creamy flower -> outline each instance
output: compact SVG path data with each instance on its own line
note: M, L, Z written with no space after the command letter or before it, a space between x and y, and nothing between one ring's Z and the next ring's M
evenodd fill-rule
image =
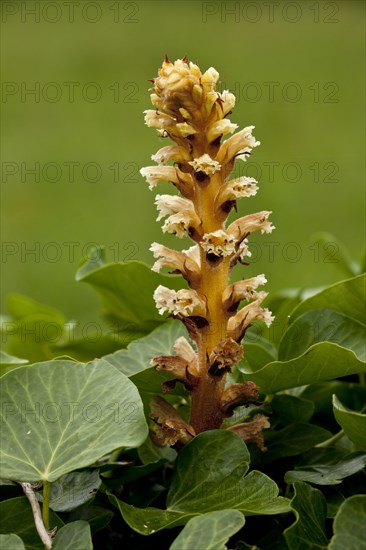
M249 234L255 231L260 230L262 234L265 233L271 233L275 228L268 219L269 215L273 212L269 211L264 211L257 213L248 215L239 219L235 221L229 226L227 231L229 235L233 236L236 240L240 240L245 237Z
M178 252L155 242L150 247L150 251L152 251L154 256L157 260L152 267L152 271L159 272L162 267L167 267L179 271L188 280L192 280L199 277L200 271L199 267L194 260L190 258L183 252Z
M260 305L268 294L268 293L261 291L256 294L256 299L239 310L234 316L229 319L227 326L228 332L234 340L241 338L246 329L250 326L253 321L258 320L262 320L269 327L274 318L271 313L267 308L261 308Z
M208 154L205 154L200 157L189 162L188 163L194 168L195 172L202 172L208 175L213 175L217 171L221 169L221 167L219 163L211 158Z
M163 232L171 233L175 235L180 238L190 235L190 230L195 229L202 223L200 219L194 210L182 210L177 213L173 214L167 218L162 228Z
M203 89L207 92L213 91L219 78L219 73L212 67L211 67L202 75L201 79L201 83L203 87Z
M246 155L250 154L253 148L259 146L260 142L256 140L252 134L253 126L249 126L238 132L222 143L219 150L216 158L220 163L222 165L226 164L233 160L237 157L245 160Z
M261 275L251 278L238 281L227 287L226 288L223 294L223 304L226 309L230 309L232 307L236 305L243 300L249 301L255 299L259 294L255 292L258 287L264 285L267 281L263 273Z
M180 136L184 138L191 135L196 134L197 132L193 126L185 122L183 123L177 123L173 132L176 135Z
M192 202L188 199L175 195L169 195L166 194L162 195L156 195L155 203L159 212L157 219L159 221L166 216L177 213L183 210L190 211L194 212L194 206Z
M222 119L213 123L209 128L207 135L208 142L210 143L219 137L228 133L233 133L238 127L238 125L230 122L230 120L226 119Z
M238 252L240 259L244 259L245 257L249 257L249 259L252 255L252 254L249 249L248 244L248 239L245 238L240 244L238 250Z
M183 250L182 252L194 261L199 267L201 266L201 262L200 251L199 245L195 244L197 245L194 245L188 249L187 250Z
M154 299L160 315L162 315L165 311L169 311L175 315L181 315L185 317L192 316L200 316L204 317L206 314L206 302L199 296L197 292L193 290L183 289L177 291L171 290L161 285L158 286L154 293Z
M227 115L235 105L235 103L236 99L234 94L229 92L228 90L224 90L220 95L220 100L222 111L224 115Z
M149 166L140 169L141 175L146 178L146 179L149 184L149 189L152 190L157 185L159 181L171 181L185 197L190 196L193 192L193 181L191 175L183 172L174 166Z
M241 198L246 197L250 197L256 195L258 188L255 178L243 176L232 180L224 184L221 188L218 194L216 201L219 206L223 204L227 201L232 201Z
M155 154L151 156L151 159L159 164L165 165L172 160L177 163L187 162L190 158L189 152L184 147L180 146L167 146L162 148Z
M184 358L190 363L197 362L197 355L191 345L185 337L181 335L175 342L173 346L173 351L178 355Z
M217 256L224 257L230 255L235 252L235 238L228 234L222 230L217 230L217 231L209 233L204 234L202 240L200 244L201 246L207 254L213 254Z
M176 124L176 120L168 115L155 110L144 110L145 118L145 123L148 127L152 127L160 129L168 129Z

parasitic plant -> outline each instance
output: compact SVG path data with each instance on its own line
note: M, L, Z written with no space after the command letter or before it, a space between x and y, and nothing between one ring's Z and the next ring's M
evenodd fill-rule
M163 266L182 275L190 287L175 291L160 285L155 291L154 298L160 314L167 312L184 323L195 348L183 337L178 339L173 347L175 355L154 357L152 363L156 368L173 374L176 379L166 382L163 388L165 392L173 388L177 380L183 383L191 394L191 415L188 423L183 421L174 407L162 398L155 399L152 404L152 417L156 425L154 439L161 444L178 446L189 441L195 434L220 427L224 419L232 414L234 407L258 397L258 388L253 382L237 383L227 386L227 374L243 357L242 339L253 321L262 320L268 327L273 319L271 312L260 305L268 293L256 290L267 282L263 274L229 284L231 269L239 262L245 265L250 254L247 237L255 231L270 233L273 227L268 220L270 212L264 211L242 217L227 225L227 219L238 199L255 195L257 191L256 180L246 176L230 179L236 159L244 160L259 143L252 135L253 125L235 133L237 126L227 118L235 104L235 96L227 91L220 92L215 89L220 74L212 67L202 74L198 66L185 57L172 63L167 57L153 82L151 101L156 109L145 111L146 125L157 128L159 137L169 137L175 144L164 147L151 157L158 165L142 168L141 173L147 180L152 190L160 180L170 181L177 188L179 195L156 195L156 204L159 214L157 220L165 219L162 230L180 237L189 237L195 244L184 251L175 251L155 242L150 246L156 260L152 270L159 271ZM253 420L230 428L248 441L255 441L263 448L262 429L269 426L266 417L257 413ZM223 140L228 133L233 135ZM241 302L246 303L239 309Z

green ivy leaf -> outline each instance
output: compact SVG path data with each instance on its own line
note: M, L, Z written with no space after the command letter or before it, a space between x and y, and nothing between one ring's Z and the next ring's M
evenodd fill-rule
M328 540L325 533L326 505L325 499L320 491L302 482L294 482L295 495L291 501L291 505L296 517L296 522L284 531L284 535L289 548L289 550L318 550L327 548Z
M25 550L25 547L23 542L21 538L14 534L12 534L4 535L0 534L0 548L2 548L5 550Z
M112 511L107 509L100 506L88 505L84 505L69 513L67 517L67 521L71 521L84 520L89 523L92 534L102 529L108 525L114 515Z
M57 532L52 545L52 550L64 550L68 549L77 550L93 550L90 528L89 524L85 521L79 520L68 524L63 527Z
M105 454L122 446L139 446L146 438L147 428L140 397L136 388L131 381L106 361L96 360L88 365L69 361L51 361L18 368L1 377L1 400L3 404L3 420L1 453L0 458L3 477L8 479L35 482L42 480L55 481L63 475L81 467L88 466Z
M236 509L247 515L263 514L270 515L289 511L288 500L278 496L278 487L270 478L260 472L253 471L244 478L249 466L249 453L243 441L231 432L223 430L212 430L200 434L181 450L177 458L171 485L167 499L167 509L148 508L140 509L118 500L113 494L109 496L112 503L118 507L125 521L136 531L145 535L150 534L159 530L185 524L191 518L203 513L226 509Z
M245 374L243 379L252 381L260 386L262 392L270 394L287 389L354 374L366 372L366 364L358 359L353 351L343 348L336 344L328 342L323 342L311 346L302 356L286 361L276 361L268 364L258 371L252 374Z
M22 357L32 362L50 359L55 355L52 349L55 343L61 341L64 334L66 319L62 313L56 309L27 297L26 296L13 294L8 297L7 307L11 316L11 320L4 320L1 325L1 329L3 333L3 341L6 342L7 350L10 354Z
M238 367L241 372L255 372L274 360L277 359L277 353L274 349L270 351L269 349L258 343L254 343L244 342L244 358Z
M260 464L266 464L282 457L299 455L312 448L316 445L330 438L332 434L327 430L315 425L303 422L298 422L288 425L281 429L272 431L268 430L264 432L265 444L268 449L266 453L259 455Z
M26 550L44 550L44 546L40 539L35 527L33 515L28 499L25 497L17 497L0 502L0 531L4 534L17 534L22 540ZM61 528L64 524L62 520L50 509L50 529L56 527ZM8 546L4 546L4 550L8 550Z
M23 359L10 355L3 351L0 351L0 376L13 369L26 364L28 363L28 359Z
M333 408L335 417L337 421L341 426L347 436L355 445L361 449L366 450L366 415L351 410L344 406L337 397L336 395L333 395Z
M63 512L72 510L93 499L101 484L101 480L99 477L99 472L96 468L95 470L89 470L72 472L64 475L56 481L51 484L50 495L50 508L58 512ZM43 501L42 495L39 501Z
M168 355L172 353L172 348L178 337L187 334L183 325L179 322L170 320L154 330L147 336L129 344L127 348L105 356L103 358L113 365L125 375L130 376L151 367L150 362L152 358L158 355Z
M354 495L349 498L341 505L335 518L333 526L334 534L329 545L329 550L366 550L366 528L365 524L366 512L366 495Z
M288 471L285 476L286 483L291 483L297 481L303 481L320 485L333 485L341 483L345 477L348 477L361 470L366 466L366 454L361 452L347 454L332 447L321 449L312 449L308 456L306 457L297 465L295 470Z
M275 395L271 401L270 405L274 414L274 420L283 425L299 422L307 422L312 417L315 408L313 403L308 400L290 395L284 394L279 395Z
M154 272L144 263L132 261L125 263L121 262L105 263L104 248L94 248L76 273L76 280L88 283L96 289L101 296L107 318L115 323L122 339L128 342L144 336L164 322L165 318L160 315L156 309L153 294L158 285L167 286L176 290L186 286L182 278L176 276L162 275Z
M213 430L215 431L205 432L193 439L191 443L185 446L179 454L175 466L173 478L167 498L167 508L176 511L186 511L195 512L215 510L219 501L229 498L231 501L231 493L234 492L236 497L237 482L247 473L249 468L250 456L245 444L238 436L228 431ZM223 508L227 506L219 506Z
M353 350L357 357L362 361L366 361L366 350L365 346L366 336L366 326L355 320L331 309L316 309L307 312L296 318L282 338L279 349L279 358L282 360L287 360L301 355L311 346L316 343L326 341L335 343L345 348Z
M191 550L194 548L201 548L207 550L227 550L226 541L233 535L243 527L245 522L244 516L240 511L229 509L206 513L193 518L189 521L170 547L170 550Z
M316 309L331 309L360 323L365 325L365 314L364 310L365 296L365 287L366 273L352 278L342 281L330 286L299 304L292 312L290 320L291 323L301 315L308 311Z

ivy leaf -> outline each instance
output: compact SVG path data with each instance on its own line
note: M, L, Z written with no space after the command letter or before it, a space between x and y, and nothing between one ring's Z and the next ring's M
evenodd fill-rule
M157 286L162 285L177 290L186 286L182 278L177 276L162 275L152 271L148 265L134 261L105 263L105 253L103 247L97 247L90 251L89 255L76 273L76 280L88 283L95 288L101 296L107 318L115 324L122 339L128 342L146 335L166 320L156 310L153 294Z
M208 511L217 509L218 497L221 493L220 500L230 499L232 491L236 494L237 483L249 469L250 455L244 442L236 435L228 431L213 430L215 431L205 432L194 438L190 444L185 446L179 454L175 466L173 478L167 498L167 505L169 509L176 511L188 510L192 512Z
M255 372L273 360L277 359L277 353L274 349L270 351L261 344L255 343L244 342L244 358L241 362L239 366L239 370L244 373L249 372Z
M113 512L107 509L100 506L88 505L83 505L69 513L67 517L67 521L85 520L89 523L92 534L102 529L108 525L114 515Z
M88 466L105 454L122 446L139 446L146 438L147 428L140 397L136 388L131 381L106 361L96 360L88 364L83 364L70 361L50 361L16 369L1 377L1 398L4 413L0 460L3 477L13 480L36 482L40 480L54 481L63 475L81 467Z
M4 351L0 351L0 376L1 376L10 370L17 368L28 363L28 359L23 359L10 355Z
M307 312L296 318L282 338L279 349L279 359L286 360L302 355L311 345L325 341L336 343L342 347L353 350L359 360L365 361L366 357L366 350L365 346L366 336L366 326L363 324L345 315L330 309L315 309Z
M27 550L44 550L44 546L40 539L35 527L33 514L29 502L27 498L22 496L6 500L0 502L0 531L4 534L16 534L21 538ZM56 527L60 528L64 525L63 521L50 509L50 528ZM1 548L8 550L7 545Z
M360 323L365 325L365 314L364 310L365 296L365 286L366 274L363 274L337 283L328 287L304 301L295 308L291 315L290 322L292 322L301 315L308 311L316 309L331 309Z
M53 346L56 342L61 340L64 334L66 319L60 311L47 305L43 304L23 295L12 294L8 297L7 308L11 316L11 320L2 322L3 341L7 343L7 351L12 355L19 356L32 362L50 359L54 356Z
M57 532L52 545L52 550L64 550L69 548L73 550L93 550L90 528L89 524L85 521L79 520L68 524L63 527Z
M289 548L289 550L304 550L327 549L328 540L325 531L326 510L327 510L325 499L320 491L302 482L294 482L295 495L291 501L291 505L296 517L296 522L284 531L284 535Z
M212 430L200 434L181 450L176 461L172 481L167 500L167 509L148 508L140 509L118 500L113 494L109 496L112 503L118 507L125 521L136 531L145 535L150 534L159 530L185 524L190 519L203 513L227 509L237 509L246 515L261 514L270 515L289 511L287 499L278 496L278 488L275 482L261 472L253 471L244 478L249 466L249 454L245 444L240 438L231 432L223 430Z
M328 342L323 342L311 346L302 356L286 361L275 361L267 365L255 373L243 375L244 379L253 381L261 388L262 393L272 394L284 390L313 383L350 375L366 372L366 364L358 359L353 351L343 348L336 344Z
M150 362L152 358L158 355L168 355L172 353L172 348L176 340L182 335L186 335L186 331L183 325L179 322L170 320L154 330L147 336L140 339L129 344L127 348L105 356L103 358L127 376L133 375L150 367Z
M96 468L95 470L89 470L72 472L64 475L59 479L51 484L50 495L50 508L58 512L63 512L72 510L91 500L95 495L101 484L101 480L99 477L99 472ZM39 501L43 501L42 495Z
M315 407L311 401L298 397L285 394L275 395L270 403L271 408L274 414L274 420L283 425L299 422L307 422L313 415Z
M259 454L259 460L261 464L266 464L279 458L299 455L312 448L316 445L330 438L332 434L327 430L312 424L301 422L287 425L287 426L281 429L272 431L268 430L264 432L265 444L268 449L266 453Z
M331 485L340 484L345 477L348 477L361 470L366 466L366 454L361 452L347 454L332 447L323 449L312 449L308 457L306 457L297 465L295 470L288 471L285 476L286 483L291 483L297 481L304 481L320 485Z
M366 530L365 526L366 510L366 495L353 495L342 503L335 517L333 526L334 534L329 545L329 550L366 550Z
M2 548L8 550L25 550L25 547L23 542L21 538L14 534L10 534L6 535L0 534L0 548Z
M366 415L351 410L344 406L337 397L336 395L333 395L333 409L336 420L340 424L348 438L358 447L361 449L366 450Z
M242 513L236 510L228 509L207 513L193 518L189 521L170 547L170 550L192 550L192 548L201 548L207 550L226 550L227 548L225 544L229 539L233 535L244 526L245 519Z

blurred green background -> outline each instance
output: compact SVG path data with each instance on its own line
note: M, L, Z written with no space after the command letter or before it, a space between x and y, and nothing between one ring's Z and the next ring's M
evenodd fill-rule
M152 256L148 249L152 241L187 248L189 244L162 234L156 216L153 196L137 169L150 163L150 156L167 143L156 137L155 131L144 126L142 111L150 108L148 79L154 78L166 52L172 60L186 54L204 70L213 65L220 72L222 88L230 88L237 96L237 105L230 119L241 127L256 125L254 134L262 143L239 173L258 176L261 191L253 198L240 201L239 214L265 209L273 211L272 219L277 229L272 235L253 235L253 263L242 276L266 273L269 289L327 285L343 277L338 264L337 245L314 245L314 233L327 230L344 243L355 260L361 256L364 230L364 3L360 1L314 2L175 2L161 1L105 2L2 2L2 219L2 311L6 309L5 296L16 291L62 309L69 318L92 319L100 309L97 296L90 288L74 281L74 274L81 257L93 243L105 244L110 260L139 260L152 264ZM158 191L173 191L164 183ZM36 175L26 172L36 167Z

